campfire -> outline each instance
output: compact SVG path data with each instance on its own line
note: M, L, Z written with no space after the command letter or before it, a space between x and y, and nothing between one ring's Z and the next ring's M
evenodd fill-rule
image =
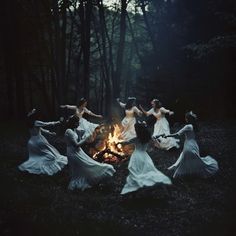
M116 123L115 125L109 126L104 130L104 138L99 141L95 147L92 152L93 159L94 159L100 162L115 163L126 160L130 154L130 148L128 148L119 143L124 141L121 137L121 128Z

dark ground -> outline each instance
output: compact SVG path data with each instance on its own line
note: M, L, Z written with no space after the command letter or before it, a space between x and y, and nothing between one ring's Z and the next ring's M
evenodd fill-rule
M27 131L22 124L8 125L10 124L1 124L0 151L0 178L1 186L0 201L1 205L0 216L0 235L22 235L26 236L31 235L125 235L214 235L235 235L235 193L234 184L236 149L235 135L236 131L236 125L235 121L202 122L198 140L202 156L208 154L214 157L219 163L220 170L216 176L207 180L199 179L173 180L173 186L169 187L167 192L162 188L156 187L140 191L133 197L122 198L119 194L127 176L127 162L115 167L117 172L114 178L112 187L100 189L96 188L83 192L68 192L67 187L69 179L67 166L62 172L51 177L47 176L37 176L19 172L16 167L28 157L26 147L28 136ZM152 151L150 155L159 169L168 175L166 168L174 162L178 156L180 151L169 151L171 152L157 151Z

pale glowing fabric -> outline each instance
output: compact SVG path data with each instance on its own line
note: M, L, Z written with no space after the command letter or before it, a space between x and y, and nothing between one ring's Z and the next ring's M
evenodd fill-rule
M121 192L121 194L124 194L135 191L143 187L154 186L152 185L159 184L165 184L169 185L171 184L171 180L156 168L152 160L146 151L147 149L147 144L144 145L138 142L136 138L131 141L135 143L135 149L132 155L131 155L128 167L129 171L129 174L126 180L126 183Z
M67 129L65 133L66 140L67 144L67 155L69 164L71 179L68 187L70 190L77 189L81 189L82 191L93 186L94 185L109 177L112 177L115 172L116 172L112 165L100 163L94 160L85 153L80 147L76 147L76 145L78 138L76 131L71 129Z
M89 110L85 107L81 112L77 107L76 114L79 118L80 118L78 130L83 130L85 131L84 136L85 138L85 136L89 136L93 134L95 130L99 125L100 124L95 124L88 121L84 118L83 119L83 115L84 113L91 114L91 111Z
M134 126L136 122L135 114L141 115L141 111L135 106L132 107L132 108L128 110L126 108L125 112L126 116L124 118L121 123L123 128L121 135L121 138L125 141L131 140L132 139L136 137L136 134ZM120 102L120 106L123 108L125 108L125 104Z
M18 168L22 171L26 171L30 173L37 174L43 174L52 175L63 169L62 168L67 164L67 157L62 155L51 145L50 145L46 139L41 133L42 132L48 133L49 131L42 128L42 127L51 126L49 125L54 125L58 122L49 122L35 121L35 123L34 127L30 130L31 136L31 137L28 142L28 145L29 159L25 162L18 166Z
M169 135L170 133L170 129L169 124L166 118L165 119L165 114L169 112L169 111L162 107L163 108L160 108L158 112L155 112L153 108L148 111L147 114L150 115L152 114L157 119L155 124L154 127L153 136L157 136L162 134ZM156 140L155 145L157 148L168 150L174 147L179 148L179 143L178 145L179 140L172 137L164 138L160 137L159 140Z
M175 164L174 164L167 169L171 170L175 170L174 171L173 177L175 178L187 175L196 175L204 177L207 177L215 174L218 170L218 164L216 160L209 156L204 157L200 157L198 144L196 143L193 127L192 125L186 125L185 127L181 129L178 133L180 135L185 135L185 141L184 145L183 150Z

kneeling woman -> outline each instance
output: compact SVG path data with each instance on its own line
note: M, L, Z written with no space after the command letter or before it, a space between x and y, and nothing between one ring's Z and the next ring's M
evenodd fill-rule
M125 143L131 143L135 144L135 149L132 155L131 155L128 167L129 171L129 174L126 180L126 183L121 192L121 194L125 194L131 192L137 191L138 189L143 187L152 186L156 184L164 184L171 185L171 180L156 168L151 158L146 151L148 143L151 139L151 135L144 124L136 123L135 125L135 129L137 137Z
M195 175L203 177L207 177L213 175L217 172L218 168L218 164L216 160L209 156L205 157L200 157L198 144L195 139L195 132L197 128L196 124L197 116L192 112L188 112L185 116L186 124L181 130L174 134L168 135L165 137L169 137L185 135L185 139L184 146L183 150L175 164L174 164L167 169L174 171L173 177L175 178L188 175Z
M67 163L67 157L60 154L53 146L49 144L45 137L41 134L44 133L51 135L56 135L50 131L43 128L44 127L53 126L60 123L60 121L52 122L43 122L38 120L40 114L34 108L28 115L28 124L30 131L31 137L28 142L29 159L17 167L22 171L26 171L30 173L37 174L43 174L52 175L56 173L61 170Z
M65 133L65 136L67 144L67 154L70 172L71 178L68 188L71 190L76 189L81 189L82 191L93 186L106 179L113 176L115 170L112 165L100 163L94 160L90 157L81 149L81 145L85 143L90 136L85 137L81 140L78 141L78 137L76 129L79 125L79 118L75 115L68 119L67 129Z

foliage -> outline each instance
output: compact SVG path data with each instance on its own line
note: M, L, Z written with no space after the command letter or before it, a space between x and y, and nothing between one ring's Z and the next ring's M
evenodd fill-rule
M2 79L2 85L1 92L8 102L1 105L8 117L23 118L27 110L35 106L41 106L49 116L54 116L59 113L59 105L63 103L76 104L82 96L86 96L92 109L110 116L114 99L119 96L124 99L131 94L143 99L146 104L151 97L160 97L167 106L173 106L176 100L185 99L181 105L183 109L192 109L195 105L194 100L201 99L200 95L189 96L185 90L191 89L190 83L200 89L207 75L215 76L216 72L212 74L212 66L218 68L217 59L209 68L200 63L199 59L208 62L213 57L220 59L224 53L223 67L228 67L229 83L224 85L219 83L219 87L213 87L210 96L214 96L222 85L225 91L231 88L231 79L236 75L232 68L235 68L235 33L236 27L235 8L235 2L231 0L205 1L158 0L112 1L110 5L106 5L107 1L96 0L92 1L78 0L13 1L4 1L3 8L2 46L1 51ZM193 100L193 107L189 104L184 105L189 99ZM225 105L230 102L226 98ZM226 55L231 49L230 56ZM206 117L210 114L206 110ZM188 78L193 81L188 83Z

